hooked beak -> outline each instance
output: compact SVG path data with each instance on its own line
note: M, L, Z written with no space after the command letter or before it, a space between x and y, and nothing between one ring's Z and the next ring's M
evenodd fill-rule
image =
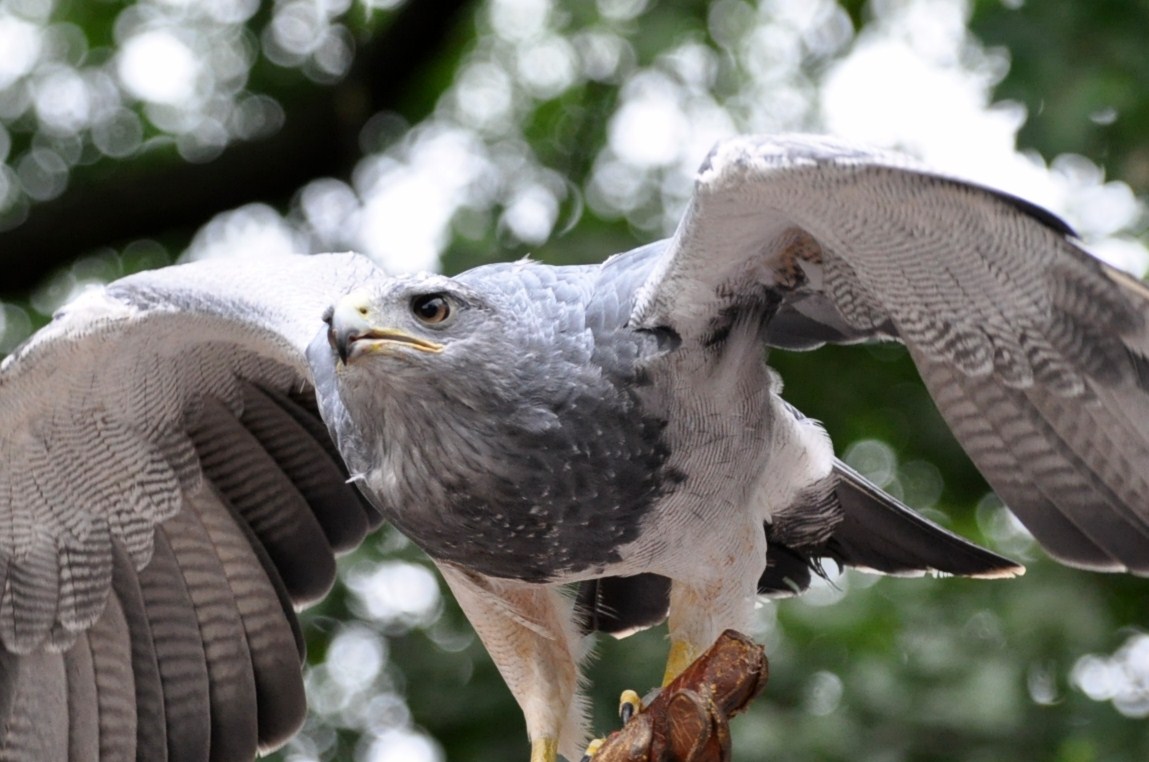
M434 354L442 351L443 345L410 335L396 329L373 325L371 301L367 293L354 292L342 298L324 313L324 320L328 326L328 341L344 365L349 365L363 355L386 353L400 347L405 347Z

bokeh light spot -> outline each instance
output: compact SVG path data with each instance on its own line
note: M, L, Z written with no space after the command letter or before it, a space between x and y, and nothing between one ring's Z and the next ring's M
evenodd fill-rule
M827 671L820 671L813 674L807 683L804 700L804 705L807 712L816 716L825 716L834 712L841 701L844 691L842 680L834 673Z
M176 105L191 98L195 93L201 65L194 52L178 37L168 30L157 29L140 33L129 38L123 44L119 54L117 72L126 89L140 99L154 103Z
M68 179L68 167L64 160L54 151L43 148L35 148L28 152L17 162L16 170L25 193L35 201L45 201L55 198L66 188Z
M442 751L436 743L425 735L411 730L393 729L380 734L370 745L366 753L362 758L365 762L441 762L444 758Z
M328 649L325 662L329 676L347 692L360 693L371 687L386 661L386 643L378 633L361 626L350 626L342 629L334 638Z
M59 135L73 135L86 126L90 118L92 105L88 86L76 70L69 68L59 68L38 78L33 87L33 102L37 117L42 128L51 133Z
M396 627L401 631L431 624L438 614L441 603L441 595L436 577L423 566L405 562L394 561L382 563L372 567L352 570L346 577L347 583L364 614L386 627Z
M1130 636L1115 653L1109 656L1091 654L1081 657L1072 668L1071 678L1076 686L1095 701L1110 701L1119 712L1128 717L1141 719L1149 716L1149 634L1137 633Z
M91 134L92 142L103 154L115 158L123 158L133 155L140 148L143 138L143 127L137 113L125 108L118 108L109 113L92 127Z
M843 456L845 462L879 486L885 487L894 481L897 474L898 462L896 453L890 445L882 441L874 439L864 439L852 443L846 450Z
M16 80L30 72L40 57L43 29L33 23L5 14L0 14L0 51L4 51L0 58L0 89L6 88L13 84Z

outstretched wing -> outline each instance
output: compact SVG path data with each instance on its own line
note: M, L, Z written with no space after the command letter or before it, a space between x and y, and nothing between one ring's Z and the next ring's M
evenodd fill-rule
M304 350L322 327L322 311L340 295L378 274L371 262L349 254L204 262L128 277L74 301L0 366L0 737L0 748L16 759L244 759L286 740L301 724L305 708L300 671L303 643L292 608L317 600L334 583L334 552L353 548L380 519L346 483L346 474L316 411Z
M1051 214L1015 197L926 171L908 159L818 137L786 136L771 138L741 138L718 144L700 170L692 203L663 258L640 293L633 323L645 327L667 326L703 349L719 342L738 314L752 307L771 318L763 337L774 346L809 349L822 343L888 338L904 341L938 407L966 451L997 492L1053 556L1073 566L1149 574L1149 370L1149 289L1082 252L1068 227Z

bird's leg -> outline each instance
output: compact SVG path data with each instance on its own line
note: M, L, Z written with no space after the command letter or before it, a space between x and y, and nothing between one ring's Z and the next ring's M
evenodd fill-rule
M559 752L570 759L577 759L584 733L581 709L577 696L580 641L574 622L573 601L554 587L480 576L443 563L440 568L447 582L523 712L531 745L530 762L556 762Z
M705 566L706 571L699 573L697 566L693 574L672 576L668 622L670 647L662 684L666 686L709 648L724 630L731 629L744 632L749 628L757 594L757 583L765 564L765 539L760 527L752 526L750 530L730 536L725 554Z
M558 743L556 738L545 737L531 741L531 754L529 762L554 762L557 760L558 748Z
M670 640L671 645L668 654L667 661L662 680L662 687L666 686L682 673L699 655L704 647L702 643L694 641L688 637L676 637L672 636Z

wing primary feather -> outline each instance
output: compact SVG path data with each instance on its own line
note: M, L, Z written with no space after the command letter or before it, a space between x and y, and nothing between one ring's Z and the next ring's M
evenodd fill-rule
M8 748L7 737L15 709L15 698L19 688L22 660L20 656L0 647L0 752Z
M330 457L326 448L280 404L276 402L271 392L251 384L244 384L244 411L240 421L256 438L304 498L321 525L332 548L337 552L345 552L359 546L368 531L368 521L355 488L347 484L343 471Z
M160 762L167 760L167 732L164 689L160 672L157 648L139 578L127 551L118 543L114 546L112 590L130 639L130 666L134 687L135 740L136 750L135 758ZM145 572L151 575L159 572Z
M195 607L163 526L157 528L152 560L139 574L144 610L150 626L163 696L162 706L166 732L166 756L172 762L207 762L210 758L211 723L211 706L208 683L209 678L203 641L195 612Z
M299 423L310 435L313 440L321 445L346 481L349 477L349 473L336 447L320 414L314 388L306 386L286 394L265 387L263 391ZM380 511L372 505L359 490L355 489L355 494L367 518L369 531L380 527L384 520Z
M932 387L942 415L994 489L1052 555L1068 564L1100 570L1127 570L1149 574L1149 518L1143 515L1149 491L1144 475L1131 465L1144 459L1147 444L1136 429L1140 414L1136 404L1123 405L1110 399L1110 392L1101 389L1093 402L1070 401L1038 389L1014 390L963 376L943 365L919 359L919 366Z
M285 742L301 727L306 711L306 700L302 681L300 649L295 637L295 615L276 589L248 536L242 531L233 514L216 493L206 491L189 501L215 547L242 626L242 639L246 644L254 685L258 724L258 744L261 751L273 750Z
M297 618L294 614L295 604L277 568L260 539L223 493L213 489L214 498L231 514L233 525L245 539L255 558L264 570L267 579L276 596L283 614L291 629L298 658L301 664L306 657L306 642Z
M1016 563L980 547L925 518L886 493L843 462L836 460L833 473L836 483L835 493L843 510L843 519L826 544L827 556L842 564L864 568L888 574L908 574L932 572L979 578L1013 577L1024 572L1024 568Z
M185 501L184 509L162 526L179 569L193 610L203 650L210 707L210 758L215 762L254 759L258 748L257 696L250 653L233 586L241 581L231 579L221 556L229 552L217 545L201 520L201 511L192 506L193 499Z
M87 632L79 633L73 646L64 653L65 674L68 708L68 738L70 762L99 762L99 700L91 651L89 646Z
M133 670L131 634L118 597L111 595L100 618L87 633L87 643L91 653L99 721L99 739L98 750L100 762L129 762L136 759L137 736L136 679Z
M3 733L3 744L0 748L0 758L16 760L34 760L38 762L67 762L69 753L69 709L67 693L67 680L63 654L43 649L17 657L21 661L16 672L15 689L12 700L12 711Z
M841 567L850 566L864 571L903 576L915 576L932 573L979 578L1011 577L1024 573L1024 568L933 523L888 494L838 459L824 485L816 485L801 494L805 504L792 505L776 513L772 522L764 525L767 541L767 565L758 582L758 593L773 597L797 595L808 588L814 576L826 577L821 560L831 559ZM810 526L813 519L827 528L820 533Z
M200 455L204 473L235 508L263 545L295 603L301 605L319 600L331 588L335 579L334 557L322 528L303 497L255 437L240 423L226 406L213 399L204 399L197 419L190 428L190 434Z

